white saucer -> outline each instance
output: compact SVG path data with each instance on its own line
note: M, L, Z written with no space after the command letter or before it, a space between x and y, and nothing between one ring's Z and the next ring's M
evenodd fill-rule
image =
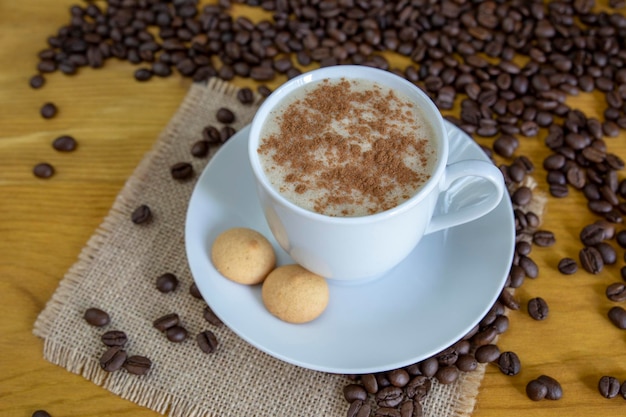
M399 265L386 275L376 280L356 285L344 285L329 280L330 302L325 312L311 323L295 325L281 321L270 314L262 303L260 286L250 287L234 283L220 275L212 265L209 254L212 242L219 233L231 227L249 227L262 233L274 244L279 264L294 263L275 241L266 223L257 199L254 180L247 158L248 126L231 138L211 160L197 182L190 201L186 219L185 240L187 255L193 277L205 300L225 324L243 339L259 349L281 360L310 369L335 373L358 374L390 370L417 362L439 352L457 341L473 328L492 306L502 289L511 264L515 239L513 213L510 201L506 196L492 212L478 220L440 232L425 236L416 249ZM456 127L446 122L449 134L451 162L463 159L488 159L474 141ZM479 199L481 195L465 193L461 184L455 185L440 200L440 206L445 207L460 201L467 204ZM489 192L489 186L485 184L485 193Z

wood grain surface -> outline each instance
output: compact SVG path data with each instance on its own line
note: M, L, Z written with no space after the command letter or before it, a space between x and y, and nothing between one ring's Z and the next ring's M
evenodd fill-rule
M37 409L47 409L54 417L127 415L152 417L156 415L42 359L42 341L31 334L33 323L63 276L108 211L120 189L173 114L191 83L178 75L142 83L133 80L134 65L109 59L103 69L81 69L75 77L52 73L43 89L33 91L27 82L35 72L38 51L46 47L45 39L68 21L68 9L73 0L0 0L0 217L0 416L28 417ZM501 350L515 351L522 360L522 372L515 377L504 376L495 366L489 365L477 402L474 417L541 416L613 416L625 413L626 401L620 397L608 401L599 395L597 385L600 376L609 375L626 380L626 334L609 323L606 312L614 304L603 295L607 285L620 279L624 250L612 242L618 253L618 262L594 276L583 271L568 277L556 271L557 261L566 256L576 258L581 245L578 237L581 227L598 219L588 211L583 195L572 191L566 199L548 198L542 228L555 232L558 244L549 248L534 247L531 256L540 268L539 278L527 281L516 293L524 308L510 314L511 328L498 341ZM560 401L531 402L524 393L527 382L543 373L560 380L565 394ZM542 162L547 153L542 134L537 138L523 138L517 155L527 155L535 164L539 190L547 190ZM543 323L532 320L526 312L526 301L539 295L549 302L550 316ZM600 115L605 105L602 97L586 94L569 101L589 115ZM51 141L62 134L72 134L80 144L74 153L61 153L52 149ZM626 133L606 140L609 150L626 160ZM57 173L50 179L34 178L31 167L43 161L53 164ZM39 116L39 109L45 101L55 102L60 109L57 117L48 121ZM234 80L238 85L254 85L250 80Z

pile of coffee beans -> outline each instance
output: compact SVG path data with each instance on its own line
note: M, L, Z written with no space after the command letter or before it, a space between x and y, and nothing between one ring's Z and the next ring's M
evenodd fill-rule
M615 231L626 212L626 180L618 180L625 163L608 149L606 138L617 137L626 126L626 17L611 11L598 11L593 0L520 1L410 0L387 2L380 0L249 0L240 2L269 12L273 18L254 22L244 16L232 17L230 0L200 7L196 0L109 0L104 3L91 2L70 8L70 22L48 38L48 46L39 53L38 73L29 80L31 88L42 88L47 73L60 71L71 76L84 67L101 68L108 59L124 59L138 66L133 75L140 82L177 73L201 82L215 76L228 81L238 76L262 82L292 78L308 67L346 64L367 65L389 70L413 82L430 95L442 111L460 108L459 116L446 115L447 119L475 138L492 139L492 146L483 148L492 157L507 161L499 166L509 188L514 210L517 243L505 290L489 312L469 334L443 352L411 366L376 374L356 375L344 392L349 405L348 416L421 416L421 405L434 379L443 384L453 383L462 372L471 372L482 362L495 364L505 375L518 375L522 365L515 352L500 352L495 339L509 328L508 311L522 309L513 293L525 280L539 277L538 265L531 259L532 246L552 246L557 238L549 231L539 230L539 213L532 212L534 193L525 178L534 172L534 162L517 153L522 139L542 137L550 153L541 163L547 174L548 192L555 198L566 198L573 189L584 194L590 211L600 219L590 225L581 225L581 248L578 256L564 257L556 266L562 274L571 275L581 269L595 275L618 259L611 241L626 249L626 231ZM210 145L223 142L235 132L228 124L237 116L222 110L217 118L225 127L208 126L190 152L193 157L206 157ZM570 107L566 99L582 92L603 95L606 106L601 120ZM554 378L542 376L528 383L527 394L533 400L562 398L562 388ZM548 305L537 295L527 302L529 315L537 320L548 319ZM185 181L195 176L187 161L171 166L172 178ZM141 205L130 219L139 225L152 219L149 208ZM197 340L202 351L215 350L212 336L200 333ZM405 57L405 67L393 69L383 53ZM621 301L623 288L614 285L606 289L609 300ZM609 319L621 329L626 322L619 308L611 312ZM37 177L48 178L55 172L49 164L34 168ZM248 89L240 90L238 97L242 103L252 103L255 95ZM42 117L54 117L58 111L52 102L41 108ZM257 91L263 97L272 92L262 84ZM623 0L610 0L610 7L623 7ZM193 285L190 294L202 298ZM626 280L626 266L621 277Z
M119 330L109 330L101 335L101 341L108 349L100 356L99 363L101 368L107 372L114 372L124 368L129 374L139 375L143 375L147 374L153 364L150 359L144 356L134 355L129 356L124 348L128 340L127 334ZM95 327L103 327L110 324L110 315L105 311L96 307L92 307L85 310L83 317L87 323Z

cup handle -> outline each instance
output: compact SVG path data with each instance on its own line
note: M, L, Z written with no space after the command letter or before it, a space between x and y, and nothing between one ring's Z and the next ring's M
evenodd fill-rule
M449 189L453 182L458 179L472 176L486 179L492 185L493 191L488 194L483 200L475 204L462 207L446 213L436 214L432 217L430 222L426 229L425 234L431 233L472 221L488 213L496 207L500 202L504 194L505 186L502 174L498 168L490 162L478 160L463 160L446 166L445 176L440 187L440 192L444 192ZM469 184L470 190L473 184Z

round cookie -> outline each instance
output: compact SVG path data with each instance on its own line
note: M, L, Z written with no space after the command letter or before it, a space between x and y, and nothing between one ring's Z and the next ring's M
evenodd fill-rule
M252 285L261 283L275 266L276 259L272 244L261 234L254 230L246 228L231 228L218 235L212 245L211 254L212 261L216 269L225 277L239 284Z
M267 276L262 287L262 299L269 312L283 321L296 324L308 322L318 317L325 309L329 300L329 290L327 282L324 278L305 269L298 264L279 266Z

